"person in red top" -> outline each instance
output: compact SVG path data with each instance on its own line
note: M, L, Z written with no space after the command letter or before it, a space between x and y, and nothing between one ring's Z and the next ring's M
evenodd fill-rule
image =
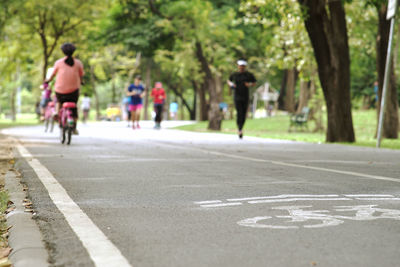
M48 83L56 77L55 87L55 91L57 99L56 115L64 102L72 102L77 103L79 98L79 90L82 83L82 78L84 74L83 65L80 60L77 59L72 56L76 48L72 43L64 43L61 47L61 49L66 56L56 61L54 65L53 72L48 80L44 81ZM78 117L78 113L76 108L72 109L73 115L76 123ZM73 133L77 134L77 130L75 128Z
M152 89L151 94L152 99L153 97L154 109L156 114L155 119L155 129L160 129L161 127L160 125L162 120L162 116L163 106L166 98L166 94L164 89L162 87L162 83L160 82L156 82L155 84L155 88Z

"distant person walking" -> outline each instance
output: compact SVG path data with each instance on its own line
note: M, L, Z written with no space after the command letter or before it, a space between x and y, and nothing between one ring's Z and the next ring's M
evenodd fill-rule
M85 93L81 103L81 109L83 114L83 118L82 119L83 123L86 123L87 120L89 115L91 104L91 100L87 93Z
M42 97L40 103L40 111L41 115L40 117L40 121L44 121L44 115L46 107L51 100L51 88L49 84L45 82L39 88L43 90L42 93Z
M244 60L238 60L237 63L238 68L238 72L231 74L227 82L230 88L234 90L234 100L235 106L237 113L237 121L236 119L238 130L238 135L241 140L243 137L243 128L246 118L249 102L249 87L254 86L256 82L254 75L246 70L247 62Z
M123 106L125 113L125 117L127 121L127 127L130 127L131 116L130 107L129 109L130 102L130 98L129 96L125 96L123 99Z
M69 43L64 43L61 47L61 49L66 56L56 61L54 65L53 71L49 79L44 82L49 83L55 76L56 78L55 87L54 85L57 100L56 113L57 118L60 108L64 102L72 102L77 103L79 98L79 90L82 83L82 78L84 74L83 65L80 60L77 59L72 56L76 48L73 44ZM75 122L75 128L77 124L78 115L78 111L75 107L72 111ZM78 134L76 127L74 130L74 134Z
M175 101L176 102L171 102L170 105L169 109L170 113L170 115L171 119L175 120L177 119L178 107L179 107L177 102Z
M161 127L162 116L163 106L166 98L166 94L161 82L156 82L155 84L155 88L152 89L151 96L153 99L154 106L154 110L156 114L155 119L155 129L160 129Z
M140 123L139 125L141 109L143 108L142 99L143 98L145 94L145 90L143 85L141 83L141 76L137 75L134 80L134 83L132 84L127 88L126 95L131 97L130 98L129 111L131 112L132 128L133 129L140 129ZM135 124L136 121L136 126Z

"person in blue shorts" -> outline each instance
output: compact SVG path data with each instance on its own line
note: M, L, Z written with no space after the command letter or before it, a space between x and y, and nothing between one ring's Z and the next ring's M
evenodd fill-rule
M137 75L139 76L136 76L133 84L132 84L127 88L126 95L130 97L129 110L131 112L132 128L133 129L140 129L140 123L139 125L141 109L143 108L142 99L143 98L145 94L145 90L143 85L141 83L141 76Z

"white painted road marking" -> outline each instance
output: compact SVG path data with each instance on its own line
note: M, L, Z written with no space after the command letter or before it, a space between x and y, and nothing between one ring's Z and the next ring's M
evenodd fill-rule
M127 267L131 265L118 249L90 219L70 197L66 191L58 182L45 166L44 166L25 149L21 144L17 144L16 146L20 154L24 157L35 172L47 190L52 201L63 215L70 226L82 243L96 267L108 267L112 266L119 267Z
M367 174L349 171L345 171L327 168L318 167L289 163L278 161L263 159L254 158L250 157L224 153L215 151L197 148L167 144L160 142L155 142L158 144L163 146L189 150L197 151L209 154L226 157L256 162L268 163L278 165L291 167L309 169L319 171L335 173L339 174L343 174L351 176L361 177L371 179L387 181L395 182L400 183L400 179L398 178L387 177Z
M226 199L227 203L220 200L201 201L193 202L203 208L216 208L234 206L238 206L244 204L241 202L246 202L249 204L261 204L285 202L310 201L342 201L361 200L368 201L372 200L377 201L399 201L400 198L396 197L392 195L382 194L345 194L341 195L337 194L320 195L304 194L282 194L284 195L268 196L256 197L236 198L232 198Z
M276 225L274 224L259 223L262 221L273 219L273 216L259 216L242 220L236 223L239 225L247 227L258 228L281 229L299 229L300 226L292 224L297 224L301 223L303 228L320 228L340 225L344 223L344 220L364 221L368 221L380 219L387 219L400 220L400 210L377 208L377 205L358 205L354 206L335 206L333 211L355 212L355 216L331 215L329 210L306 210L313 206L289 206L273 207L274 210L282 210L287 211L290 215L277 215L275 218L284 220ZM308 223L308 221L320 221L320 223L314 224L302 224L304 223Z
M340 196L336 194L324 195L319 195L301 194L283 194L285 195L269 196L257 197L241 198L231 199L227 199L227 201L247 201L254 200L273 199L290 198L297 197L310 197L317 198L322 197L320 198L329 197L338 197Z

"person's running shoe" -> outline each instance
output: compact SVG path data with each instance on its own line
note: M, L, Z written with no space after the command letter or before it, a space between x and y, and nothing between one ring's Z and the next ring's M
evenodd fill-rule
M79 133L77 129L75 128L73 131L74 136L75 135L79 135Z
M141 128L139 124L137 124L136 127L138 129L140 129Z
M240 140L241 139L243 138L243 132L241 131L239 131L238 135Z

